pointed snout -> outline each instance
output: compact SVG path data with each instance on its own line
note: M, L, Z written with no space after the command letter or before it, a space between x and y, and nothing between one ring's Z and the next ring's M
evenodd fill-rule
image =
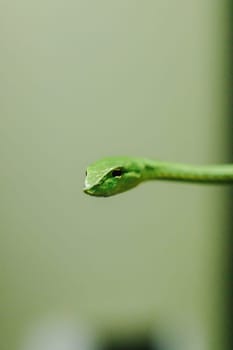
M83 192L87 194L92 195L94 194L94 192L92 188L93 187L86 187L86 185L83 189Z

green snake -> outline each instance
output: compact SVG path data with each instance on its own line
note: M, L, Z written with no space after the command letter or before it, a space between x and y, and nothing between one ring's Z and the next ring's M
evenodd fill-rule
M143 182L150 180L168 180L184 182L212 184L233 184L233 164L203 165L197 165L176 163L157 161L144 158L124 157L109 157L100 160L92 164L87 168L85 182L84 192L92 196L107 197L121 193L133 188Z

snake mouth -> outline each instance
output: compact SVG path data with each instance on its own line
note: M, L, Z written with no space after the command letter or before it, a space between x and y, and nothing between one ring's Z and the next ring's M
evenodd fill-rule
M100 197L107 197L111 195L112 194L101 193L103 192L99 191L98 190L95 186L91 186L89 187L85 187L83 188L83 192L91 196Z
M97 182L90 184L87 179L85 179L85 183L84 185L83 192L89 195L99 197L105 197L105 195L100 191L99 186L103 183L104 179L98 180Z
M90 195L94 195L94 191L93 188L94 186L89 184L86 178L85 180L85 184L83 190L83 192Z
M83 192L90 195L94 195L94 191L93 191L92 187L84 187L83 190Z
M99 197L99 196L103 196L102 194L98 194L98 190L97 192L95 186L88 186L90 187L85 187L83 188L83 192L89 195Z

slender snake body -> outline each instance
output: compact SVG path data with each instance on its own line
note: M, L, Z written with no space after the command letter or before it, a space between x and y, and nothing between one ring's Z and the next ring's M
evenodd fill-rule
M197 165L176 163L156 161L144 158L124 157L108 157L100 160L90 165L87 169L85 183L84 192L92 196L105 197L111 196L131 189L141 183L150 180L169 180L173 181L212 184L233 184L233 164L205 165Z

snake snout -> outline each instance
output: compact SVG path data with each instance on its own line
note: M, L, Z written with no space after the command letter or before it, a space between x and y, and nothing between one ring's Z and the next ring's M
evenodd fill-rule
M83 192L88 194L92 194L93 190L92 192L91 187L84 187L83 190Z

